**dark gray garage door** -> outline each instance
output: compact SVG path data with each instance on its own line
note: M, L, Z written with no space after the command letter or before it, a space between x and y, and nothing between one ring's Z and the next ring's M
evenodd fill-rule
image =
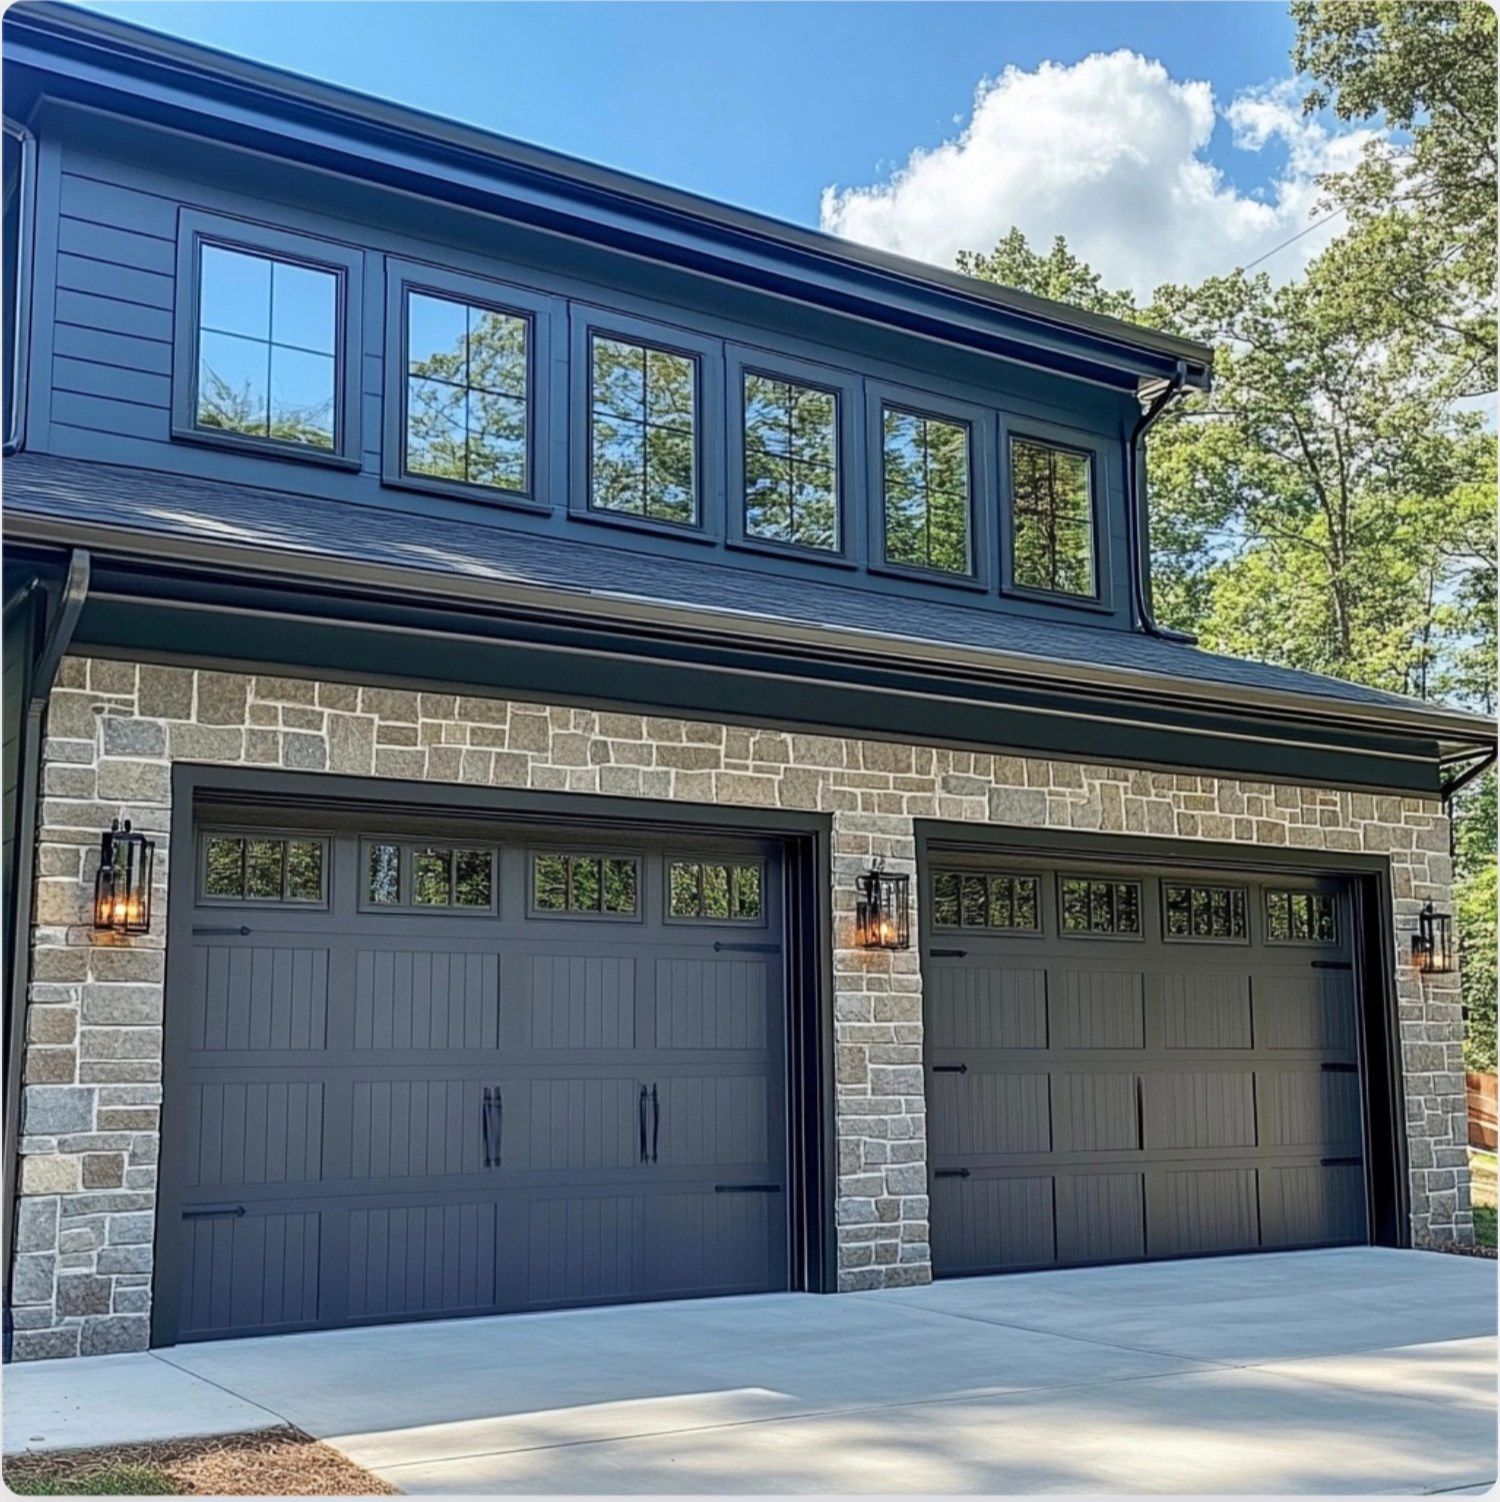
M231 814L202 820L195 855L186 961L175 958L168 1003L164 1178L158 1236L157 1341L602 1302L784 1288L786 1275L782 1053L782 881L774 846L406 821L250 823Z
M926 1050L934 1264L939 1275L1259 1249L1364 1242L1367 1238L1361 1090L1348 894L1334 882L1094 867L1063 869L957 854L933 856L927 879Z

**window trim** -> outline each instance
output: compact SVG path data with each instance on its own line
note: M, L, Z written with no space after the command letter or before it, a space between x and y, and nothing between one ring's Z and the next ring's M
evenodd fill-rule
M865 481L868 509L868 569L871 573L986 594L991 591L990 499L993 494L995 413L989 409L923 390L869 380L865 381L865 437L867 458ZM969 528L970 572L965 575L886 560L886 519L883 420L886 407L951 423L961 423L969 427Z
M1263 942L1269 947L1312 948L1326 951L1343 947L1343 935L1338 892L1321 887L1266 883L1262 888L1260 915L1264 927ZM1312 898L1321 897L1329 901L1334 934L1330 939L1288 937L1279 939L1271 933L1270 904L1272 895L1285 892L1291 896L1306 895Z
M1178 945L1247 947L1252 944L1251 917L1253 905L1248 887L1241 883L1217 879L1178 876L1160 878L1158 891L1162 940L1163 944ZM1175 936L1168 931L1168 905L1167 892L1169 887L1185 887L1190 891L1199 888L1240 893L1243 900L1244 932L1241 936L1223 936L1184 934Z
M1001 413L999 449L1000 487L999 527L1001 596L1066 608L1114 613L1105 483L1106 443L1077 429L1040 420L1024 419ZM1088 596L1017 583L1015 577L1014 546L1015 538L1012 446L1016 440L1085 457L1089 461L1091 542L1093 555L1094 592Z
M858 375L758 347L730 344L725 347L727 424L726 545L730 548L848 570L859 568L864 548L863 508L854 503L864 479L861 461L864 408ZM826 391L835 397L838 533L840 546L835 550L822 550L753 535L747 528L745 510L746 445L744 383L749 374Z
M1057 871L1054 894L1057 905L1057 937L1064 941L1076 940L1102 942L1145 942L1148 927L1146 909L1147 879L1137 876L1124 876L1107 872L1075 871ZM1137 890L1138 927L1134 932L1079 930L1070 929L1065 926L1065 905L1063 883L1068 880L1082 880L1088 882L1103 882L1115 885L1133 885Z
M546 921L577 921L639 924L644 921L645 899L644 876L645 860L638 851L611 850L595 847L567 845L531 845L524 848L526 899L525 918ZM636 907L633 913L608 912L602 908L602 863L601 868L601 907L598 911L566 907L562 909L542 909L536 903L536 863L543 856L561 857L569 862L580 859L630 861L636 869ZM571 892L571 871L568 885Z
M171 404L171 438L234 451L348 470L361 469L363 341L362 332L364 254L361 250L335 242L182 206L178 212ZM197 421L201 286L201 254L204 243L334 274L336 281L334 360L334 446L327 451L280 440L201 427Z
M408 836L390 836L362 833L358 838L356 910L361 914L433 917L473 917L498 916L500 911L501 849L492 842L445 838L415 839ZM409 897L412 883L412 860L416 851L426 848L446 848L456 852L463 850L480 850L489 854L491 866L490 901L487 906L460 904L419 904L409 901L378 903L371 899L369 891L369 849L378 845L394 845L399 851L398 890Z
M723 341L670 325L653 322L603 308L574 304L570 309L570 371L573 391L570 406L570 517L594 524L619 527L716 546L723 537L725 421ZM691 525L595 507L592 503L592 342L595 337L611 339L692 359L695 366L694 470L698 517Z
M19 123L5 116L2 130L17 141L20 154L16 190L16 240L15 249L16 301L13 331L14 345L9 369L2 374L10 394L11 404L0 450L6 457L24 448L28 397L35 225L35 212L38 150L35 134Z
M700 928L707 926L743 931L768 928L770 922L767 880L767 861L764 855L727 854L719 852L690 852L670 850L663 852L660 861L662 892L662 919L664 924ZM760 873L761 911L758 918L750 919L701 915L686 916L673 914L671 906L671 872L674 864L721 865L728 868L756 866Z
M566 411L565 385L553 353L555 332L566 320L566 304L562 299L517 285L433 265L391 257L386 260L384 365L387 375L384 392L381 482L383 486L532 512L551 513L558 415ZM406 463L409 322L406 308L412 291L523 317L529 321L527 423L528 489L516 491L407 472Z
M248 907L293 912L328 912L332 905L332 836L326 832L251 826L198 826L194 876L194 906L206 908ZM294 843L317 843L322 849L320 876L321 896L316 900L302 900L285 897L261 898L248 896L225 896L209 894L206 888L208 847L212 841L221 839L254 840L275 840L287 845ZM285 879L285 860L283 856L283 883Z
M1040 871L1001 867L970 867L951 865L933 865L929 869L927 894L933 932L948 934L967 934L972 936L1032 940L1046 938L1047 928L1044 897L1046 884ZM987 923L980 925L966 925L962 923L962 888L959 894L959 922L954 924L940 922L937 917L936 883L938 876L954 875L960 878L978 876L986 880L986 911L988 911L988 882L996 877L1017 881L1030 881L1035 884L1036 922L1032 927L996 927Z

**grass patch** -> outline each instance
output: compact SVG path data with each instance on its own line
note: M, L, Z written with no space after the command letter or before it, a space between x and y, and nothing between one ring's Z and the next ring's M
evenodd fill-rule
M1477 1245L1491 1249L1497 1249L1497 1211L1494 1205L1486 1207L1474 1206L1474 1216L1475 1238Z
M368 1496L394 1493L395 1489L328 1446L289 1426L212 1438L84 1450L15 1455L4 1458L3 1481L16 1495L89 1496Z
M14 1467L6 1465L6 1479L12 1491L19 1495L92 1496L100 1495L145 1496L181 1495L184 1489L163 1472L149 1466L127 1464L105 1467L96 1471L80 1471L70 1476L51 1476L17 1473Z
M1478 1245L1493 1249L1497 1246L1497 1157L1492 1152L1471 1148L1469 1155L1471 1175L1471 1200L1473 1205L1476 1241Z

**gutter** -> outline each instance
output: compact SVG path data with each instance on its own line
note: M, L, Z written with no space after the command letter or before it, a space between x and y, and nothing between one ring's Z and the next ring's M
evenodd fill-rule
M15 1207L19 1189L19 1140L32 924L35 910L34 875L38 785L46 711L58 669L71 644L88 593L91 569L90 553L80 548L70 552L66 576L32 673L22 735L16 830L16 916L6 994L5 1085L3 1148L4 1185L0 1251L4 1266L3 1357L9 1361L12 1335L10 1288Z
M340 586L365 596L403 596L450 609L505 610L599 628L600 620L678 640L743 646L747 638L760 647L774 640L792 654L826 659L834 654L879 655L901 668L930 667L962 673L986 683L1026 682L1056 689L1061 672L1073 689L1096 694L1201 708L1260 710L1318 726L1342 723L1366 731L1441 739L1445 734L1459 747L1487 748L1495 740L1493 723L1465 713L1317 697L1227 682L1188 680L1175 675L1013 652L1000 652L871 629L843 630L777 617L644 598L622 593L522 583L497 575L455 575L309 553L212 542L97 523L68 522L11 510L5 517L6 533L14 539L90 549L149 566L236 571L239 577L285 587L289 579L321 587Z
M1475 760L1472 753L1466 753L1457 757L1447 758L1440 764L1440 777L1444 768L1454 761L1467 762L1466 766L1441 782L1440 795L1445 805L1450 811L1453 798L1465 787L1495 765L1500 748L1491 747L1479 753Z
M1141 630L1164 639L1194 646L1198 640L1196 635L1161 625L1155 618L1150 563L1150 535L1145 465L1144 439L1149 431L1187 386L1187 368L1185 360L1179 359L1173 376L1157 395L1154 388L1160 383L1143 383L1139 393L1144 408L1142 417L1128 436L1125 469L1133 595L1134 624Z

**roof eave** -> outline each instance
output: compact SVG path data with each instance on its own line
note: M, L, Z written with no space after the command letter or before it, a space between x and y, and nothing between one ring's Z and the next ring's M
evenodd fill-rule
M894 633L844 630L777 617L652 599L614 591L580 591L489 576L480 578L407 567L338 559L327 555L179 537L96 523L80 523L11 510L4 517L5 535L14 541L82 547L137 562L193 569L217 568L274 580L380 590L420 600L535 611L574 621L596 621L606 603L612 620L679 630L694 638L776 640L799 650L876 655L904 665L964 672L996 682L1017 681L1055 685L1061 671L1072 685L1105 697L1111 694L1224 710L1226 692L1248 716L1281 716L1303 723L1409 737L1435 743L1440 760L1449 761L1496 745L1496 722L1489 717L1422 704L1382 705L1182 677L1015 652L1001 652Z

